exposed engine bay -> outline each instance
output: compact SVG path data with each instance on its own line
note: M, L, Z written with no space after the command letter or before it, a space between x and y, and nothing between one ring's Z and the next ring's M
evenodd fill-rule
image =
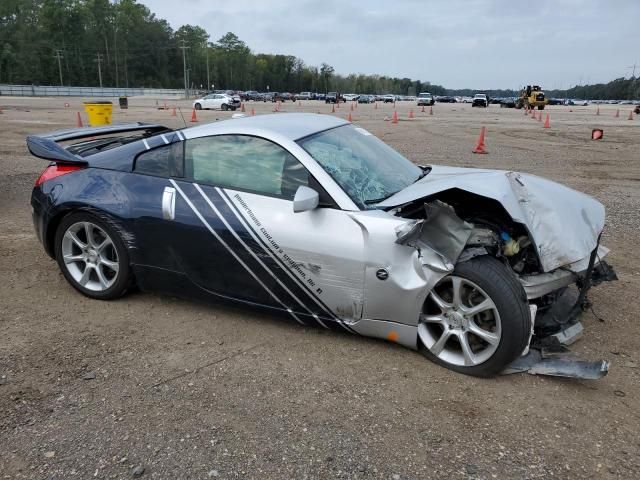
M398 243L419 248L428 248L438 253L449 268L480 255L489 255L508 265L522 284L532 311L533 329L529 347L523 352L523 356L511 365L504 373L529 371L530 373L591 379L599 378L608 372L608 362L602 360L594 362L583 361L567 356L567 347L579 339L583 331L579 316L592 307L587 295L590 288L604 281L618 280L615 272L602 258L609 251L598 243L586 262L577 262L547 273L543 270L534 244L525 226L513 221L498 202L457 190L445 192L434 198L418 200L394 209L393 214L414 220L396 231Z

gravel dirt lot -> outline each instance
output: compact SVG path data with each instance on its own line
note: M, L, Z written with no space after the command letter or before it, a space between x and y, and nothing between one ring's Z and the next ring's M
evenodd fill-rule
M590 295L599 319L590 312L584 315L585 335L571 350L587 359L610 359L610 375L598 381L578 381L521 374L483 380L459 375L430 363L419 354L390 343L301 327L269 316L227 306L201 304L139 292L109 304L86 299L70 287L36 239L31 222L29 201L32 185L46 163L27 154L25 135L74 126L82 99L0 97L0 145L0 478L41 479L92 478L131 478L144 468L141 478L174 479L244 478L295 479L395 479L456 478L465 479L640 478L640 340L638 323L640 282L640 118L628 121L629 106L589 107L549 107L551 130L515 109L476 109L467 104L435 104L433 117L407 102L397 104L400 123L391 124L392 105L359 105L352 113L354 120L416 162L519 170L545 176L597 197L608 209L608 225L603 239L620 280L594 289ZM180 128L183 120L157 108L153 99L131 98L129 111L114 110L114 122L145 120ZM282 111L330 112L331 107L317 101L282 105ZM488 156L470 153L482 125L486 126ZM227 119L232 112L199 111L199 123ZM274 104L247 103L258 114L271 112ZM590 141L593 127L604 128L603 141ZM189 126L190 102L180 101ZM346 117L350 107L342 105L335 114ZM417 118L407 119L411 107Z

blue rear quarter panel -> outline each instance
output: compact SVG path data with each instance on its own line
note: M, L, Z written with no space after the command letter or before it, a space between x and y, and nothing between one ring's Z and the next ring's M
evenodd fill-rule
M139 249L139 239L142 234L151 239L161 228L163 220L159 216L162 191L167 180L126 172L93 168L87 168L55 178L35 188L32 195L32 205L34 209L34 223L37 232L49 255L53 256L53 239L57 225L65 215L75 211L85 211L96 215L115 229L120 235L128 250L132 264L155 265L160 261L162 267L173 268L172 259L160 251L155 251L154 245L162 246L161 239L151 245L144 243L152 248Z

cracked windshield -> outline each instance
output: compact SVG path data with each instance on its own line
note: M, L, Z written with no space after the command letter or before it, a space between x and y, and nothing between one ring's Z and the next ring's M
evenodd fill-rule
M364 129L351 125L347 125L319 133L303 139L298 142L333 178L360 208L369 208L374 204L382 201L413 183L423 175L423 171L400 154Z

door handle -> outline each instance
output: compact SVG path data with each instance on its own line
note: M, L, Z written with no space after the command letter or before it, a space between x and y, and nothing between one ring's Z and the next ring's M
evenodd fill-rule
M168 220L175 220L175 204L176 192L175 188L166 186L164 190L162 198L162 211L163 219Z

